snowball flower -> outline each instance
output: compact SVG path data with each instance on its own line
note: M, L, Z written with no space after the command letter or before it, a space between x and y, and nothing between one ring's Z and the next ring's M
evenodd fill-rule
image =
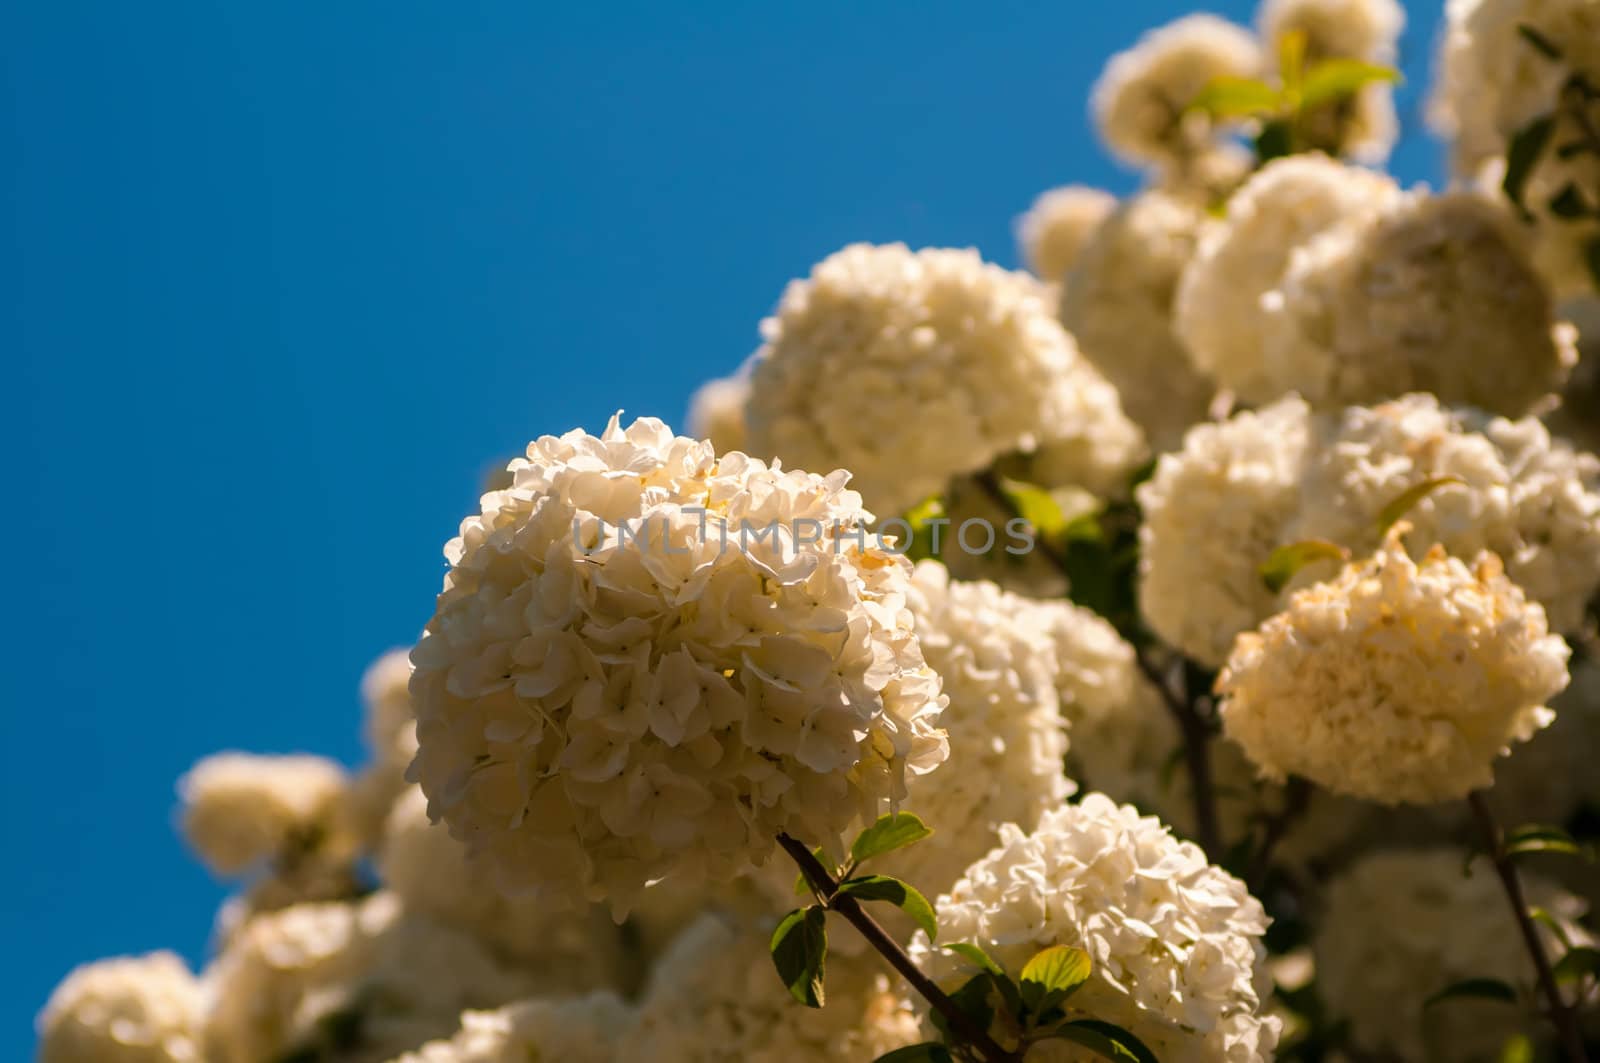
M198 1039L203 1002L203 989L178 956L167 951L143 956L102 960L76 968L54 991L37 1020L38 1063L201 1063Z
M622 913L644 884L672 873L725 879L768 856L780 831L817 843L905 795L905 776L933 769L945 756L938 677L924 664L904 601L912 566L863 530L870 519L841 471L826 478L769 465L736 452L718 458L709 444L675 436L657 419L640 419L624 430L614 418L601 438L580 431L536 440L513 466L514 486L487 495L445 550L451 566L433 618L412 654L419 749L410 774L428 796L430 817L444 820L502 892L607 900Z
M637 1023L627 1032L614 1059L663 1063L837 1063L848 1060L868 1060L919 1039L916 1018L894 992L878 956L845 957L830 948L825 970L826 1006L817 1011L795 1002L775 975L768 947L770 924L764 933L744 933L708 914L686 930L658 963L639 1006Z
M1417 484L1449 477L1462 482L1440 484L1405 515L1415 530L1409 541L1416 552L1437 541L1457 557L1471 557L1485 550L1499 554L1511 579L1544 608L1552 630L1573 633L1582 627L1587 602L1600 590L1600 460L1553 439L1540 423L1530 418L1513 421L1469 410L1444 408L1434 396L1419 394L1371 407L1356 407L1315 419L1313 453L1303 481L1301 512L1280 537L1283 543L1323 536L1362 554L1372 551L1381 540L1376 520L1384 508ZM1306 577L1331 575L1331 565L1307 570Z
M691 436L709 441L718 454L746 450L747 437L745 407L749 397L750 385L748 374L742 370L735 375L711 380L697 389L691 397L686 424Z
M466 847L426 817L426 799L416 787L410 787L390 815L378 864L385 887L399 896L408 910L470 935L493 953L547 976L542 991L569 993L621 985L626 963L621 935L603 907L576 906L502 894L485 883L480 868L469 858Z
M492 1011L468 1011L461 1017L461 1029L448 1040L434 1041L400 1057L394 1063L538 1063L545 1060L562 1063L614 1063L617 1045L633 1021L632 1009L609 991L584 996L527 1000Z
M1300 385L1273 366L1261 340L1264 319L1294 249L1340 221L1366 215L1401 197L1400 188L1387 176L1340 163L1320 155L1295 155L1270 162L1249 179L1229 201L1223 224L1208 228L1181 276L1174 303L1175 328L1198 369L1248 403L1267 404Z
M1555 440L1532 418L1514 421L1443 407L1430 395L1409 395L1392 402L1314 415L1295 397L1191 432L1182 451L1163 457L1150 481L1138 493L1146 520L1141 530L1140 603L1147 622L1164 640L1211 668L1222 665L1236 635L1266 620L1286 598L1268 591L1258 570L1278 546L1313 538L1324 538L1364 555L1381 541L1376 519L1385 508L1420 483L1454 477L1414 505L1408 515L1416 530L1409 542L1417 557L1436 541L1463 558L1487 549L1501 556L1512 579L1545 608L1552 629L1569 633L1581 626L1587 601L1600 589L1600 461ZM1337 568L1324 562L1301 571L1298 586L1331 575Z
M463 1010L492 1008L533 994L534 988L527 976L498 964L470 938L424 918L406 913L393 893L378 893L359 903L299 904L249 922L208 974L214 998L207 1018L203 1058L210 1063L257 1063L302 1052L330 1051L337 1042L341 1063L379 1063L456 1030Z
M1214 134L1207 116L1186 109L1212 80L1219 77L1251 78L1260 74L1261 54L1254 37L1244 29L1212 15L1195 14L1145 33L1133 48L1112 56L1092 90L1091 109L1099 134L1113 153L1132 163L1160 165L1205 150Z
M1405 802L1424 804L1453 800L1493 783L1493 761L1514 741L1525 741L1554 717L1545 703L1567 685L1568 646L1547 630L1544 611L1507 578L1497 555L1482 553L1470 568L1436 545L1418 565L1400 543L1401 523L1373 558L1349 565L1335 578L1293 594L1285 611L1239 639L1217 683L1223 727L1267 777L1279 781L1292 772L1332 791L1390 805Z
M1025 261L1034 275L1047 282L1059 283L1066 277L1092 232L1117 205L1116 197L1105 191L1080 184L1047 190L1038 197L1016 224L1018 241Z
M1333 1018L1348 1020L1353 1043L1365 1051L1408 1060L1441 1059L1471 1061L1495 1059L1507 1036L1519 1030L1534 1031L1542 1021L1511 1004L1466 998L1425 1008L1428 997L1462 980L1490 975L1532 988L1536 974L1493 870L1479 862L1464 876L1461 851L1450 847L1417 850L1380 852L1366 857L1328 885L1322 917L1313 941L1317 986ZM1583 912L1584 902L1525 872L1523 886L1529 902L1552 914L1579 943L1587 938L1573 923ZM1559 949L1553 933L1540 926L1546 949Z
M1068 1017L1090 1017L1123 1025L1166 1063L1253 1063L1272 1059L1280 1022L1261 1013L1268 982L1261 936L1269 923L1261 905L1238 879L1211 865L1196 846L1176 840L1158 820L1096 793L1047 813L1032 834L1007 826L998 847L974 865L937 905L941 942L975 942L1013 976L1042 948L1063 944L1084 950L1094 962L1092 976L1067 1002ZM964 959L931 946L921 933L910 947L914 960L944 988L953 989L973 973ZM1063 1042L1045 1042L1031 1051L1028 1059L1080 1063L1097 1057ZM1009 1032L998 1027L990 1032L1004 1040Z
M343 768L329 759L310 755L266 756L224 752L201 759L179 782L183 835L205 864L217 874L236 875L272 859L292 861L310 850L326 853L353 848L345 803L349 785Z
M1574 329L1556 321L1554 299L1532 264L1523 236L1504 207L1474 192L1408 195L1375 214L1359 213L1296 249L1276 290L1267 297L1259 378L1270 393L1296 390L1316 407L1377 400L1416 391L1430 391L1445 400L1518 416L1561 389L1576 359Z
M1194 369L1179 332L1174 331L1173 311L1176 288L1210 221L1203 206L1186 197L1150 189L1123 203L1092 233L1062 287L1060 318L1075 336L1084 356L1116 387L1127 414L1143 428L1158 451L1175 446L1189 425L1203 418L1214 389L1208 378Z
M755 356L747 414L750 451L814 470L850 469L853 484L876 513L890 517L943 490L951 476L984 470L1002 453L1033 450L1044 437L1090 439L1124 420L1113 391L1103 388L1092 405L1074 401L1078 381L1098 376L1080 359L1072 339L1054 318L1037 280L984 263L976 252L857 244L818 263L809 278L790 283L774 316L761 324L765 342Z
M1258 567L1282 541L1281 530L1300 505L1299 483L1310 438L1308 409L1299 399L1288 399L1257 412L1240 413L1226 423L1199 425L1187 433L1182 451L1162 456L1152 477L1136 492L1142 511L1139 604L1144 619L1162 639L1204 664L1215 666L1226 658L1236 632L1249 628L1271 612L1276 597L1263 583Z
M935 828L933 836L885 859L884 870L916 885L930 897L949 888L967 867L991 848L1003 823L1016 823L1030 830L1044 812L1062 803L1072 791L1063 771L1068 739L1055 685L1058 670L1053 643L1043 621L1054 603L1033 602L1004 591L990 581L954 582L943 565L927 560L917 565L908 601L926 660L940 675L950 704L940 719L949 736L952 770L935 772L911 781L906 807Z

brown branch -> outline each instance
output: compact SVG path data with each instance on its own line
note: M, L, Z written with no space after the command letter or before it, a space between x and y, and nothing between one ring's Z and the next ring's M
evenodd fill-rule
M920 969L900 946L862 906L853 896L838 893L839 884L805 845L786 833L780 833L776 841L794 861L812 889L827 900L827 909L838 913L853 925L862 936L945 1020L949 1029L990 1063L1017 1063L1020 1057L999 1045Z
M1173 688L1167 677L1143 648L1136 648L1135 653L1137 665L1148 681L1157 688L1168 711L1178 725L1182 736L1186 767L1190 780L1195 817L1196 839L1211 861L1221 859L1221 839L1209 745L1212 736L1210 726L1199 714L1186 688L1181 697Z
M1540 988L1547 1001L1549 1017L1557 1032L1568 1063L1589 1063L1575 1013L1562 996L1547 954L1528 909L1519 877L1510 855L1506 852L1503 835L1481 791L1470 793L1467 799L1495 869L1514 914L1526 948L1534 964Z
M1293 825L1303 814L1310 800L1312 789L1307 781L1299 777L1291 777L1284 787L1284 805L1267 818L1261 845L1253 857L1246 878L1252 892L1256 892L1263 883L1271 865L1272 856Z

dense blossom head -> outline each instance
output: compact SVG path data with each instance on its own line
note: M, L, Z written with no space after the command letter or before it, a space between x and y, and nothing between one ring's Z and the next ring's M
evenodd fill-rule
M1336 578L1293 594L1285 611L1239 639L1218 682L1224 728L1269 779L1298 774L1330 790L1385 804L1442 802L1493 784L1493 760L1552 720L1546 703L1567 685L1567 645L1547 630L1544 611L1506 577L1499 557L1482 553L1470 567L1435 545L1418 565L1399 542L1402 523L1373 558L1349 565Z
M1600 5L1591 0L1450 0L1431 112L1436 127L1453 138L1453 161L1456 175L1498 188L1510 143L1538 119L1553 118L1551 145L1581 141L1600 114L1600 106L1591 102L1581 108L1573 95L1563 96L1563 87L1575 74L1600 85ZM1600 158L1591 153L1566 154L1547 149L1525 177L1523 198L1535 223L1536 255L1551 284L1565 297L1594 291L1586 251L1600 235L1600 219L1559 215L1549 206L1564 188L1593 189L1600 186ZM1524 26L1557 45L1559 57L1549 57L1528 38Z
M1436 541L1461 558L1489 549L1501 556L1512 579L1545 608L1553 630L1571 633L1581 625L1586 604L1600 588L1600 461L1557 441L1534 419L1513 421L1441 406L1431 395L1410 395L1391 402L1314 415L1298 397L1191 432L1182 452L1165 456L1139 495L1143 509L1140 602L1145 619L1164 640L1213 668L1225 661L1235 635L1265 620L1284 599L1268 590L1258 570L1278 546L1314 538L1330 540L1358 553L1370 552L1380 542L1379 514L1413 487L1449 477L1407 513L1416 530L1407 541L1417 557ZM1297 579L1300 586L1334 573L1333 564L1309 565Z
M1255 38L1245 29L1209 14L1190 15L1144 34L1133 48L1112 56L1094 87L1091 106L1097 129L1110 150L1125 160L1139 164L1160 165L1210 149L1214 132L1206 115L1186 109L1213 79L1221 77L1250 78L1260 73L1261 55Z
M1540 1020L1512 1004L1471 997L1427 1008L1427 999L1456 983L1494 971L1494 977L1532 988L1535 973L1495 874L1480 862L1464 875L1461 851L1453 847L1379 852L1366 857L1329 884L1313 945L1318 989L1333 1019L1348 1021L1354 1045L1369 1053L1393 1053L1400 1059L1486 1060L1499 1058L1498 1049L1512 1032L1535 1029ZM1563 926L1571 939L1585 940L1574 922L1584 912L1582 902L1538 878L1523 874L1528 903L1541 907ZM1546 949L1560 948L1551 930L1539 927Z
M1576 359L1574 329L1556 320L1554 299L1530 259L1524 237L1504 207L1474 192L1408 195L1375 214L1360 212L1299 247L1266 304L1262 377L1270 391L1296 390L1316 406L1373 401L1417 391L1430 391L1445 400L1518 416L1560 390Z
M1044 619L1059 603L1033 602L1004 591L990 581L954 582L941 564L927 560L917 565L909 600L926 661L941 675L949 704L940 720L949 737L952 770L935 772L912 780L906 806L935 828L933 836L887 859L886 868L932 896L950 887L968 865L992 848L1002 824L1014 823L1030 830L1044 812L1059 805L1073 790L1063 771L1067 742L1066 723L1059 710L1055 649Z
M444 820L503 891L608 899L621 911L646 883L675 872L726 878L768 854L781 831L819 842L904 795L905 775L935 768L945 755L938 677L924 665L904 599L912 566L862 530L869 519L841 471L826 478L780 468L673 434L661 422L643 418L624 430L614 420L600 438L580 431L538 439L514 465L514 486L488 495L446 550L451 566L433 618L413 654L419 749L411 774L428 796L430 815Z
M1162 456L1151 479L1137 490L1142 511L1139 604L1144 619L1164 640L1200 662L1214 666L1225 660L1236 632L1247 629L1270 612L1276 597L1262 582L1258 566L1281 543L1281 529L1300 506L1299 482L1309 441L1309 410L1301 400L1292 397L1256 412L1241 413L1225 423L1200 425L1190 430L1181 451Z
M742 370L735 375L711 380L697 389L691 397L687 420L687 429L692 436L709 441L718 454L747 450L746 407L750 392L750 381L747 373Z
M840 1063L847 1060L869 1060L919 1039L916 1018L893 990L878 956L850 957L830 950L825 969L826 1006L816 1011L796 1002L774 975L769 950L770 924L764 933L750 933L708 914L688 928L659 961L638 1007L638 1020L624 1037L616 1060L651 1060L660 1063Z
M461 1028L450 1039L431 1042L398 1058L397 1063L614 1063L618 1044L633 1023L633 1010L612 992L598 992L583 996L540 998L521 1002L491 1011L467 1011L461 1018Z
M142 956L102 960L77 968L56 988L37 1020L38 1063L203 1063L198 1040L204 999L202 987L179 957L167 951Z
M526 975L499 964L470 937L404 911L396 896L384 891L357 903L301 904L256 918L245 926L207 975L212 998L206 1023L204 1059L211 1063L253 1063L339 1047L343 1063L379 1063L456 1030L462 1010L492 1008L533 994L535 988Z
M1040 195L1017 223L1017 235L1026 263L1035 276L1047 282L1060 283L1070 271L1090 234L1116 206L1116 197L1105 191L1087 186L1074 185L1048 190Z
M603 907L580 904L565 905L547 900L502 894L488 883L481 867L469 857L465 846L427 818L425 797L414 786L399 800L389 819L378 863L384 886L398 895L408 910L470 935L490 951L549 977L541 988L547 992L578 992L621 985L626 961L620 932Z
M1203 205L1183 196L1151 189L1123 203L1092 233L1062 287L1060 317L1076 338L1084 356L1118 389L1124 410L1144 429L1157 450L1175 446L1186 427L1202 418L1215 389L1208 378L1195 370L1172 319L1178 283L1210 221Z
M1077 381L1098 379L1049 309L1038 281L983 262L976 252L857 244L818 263L809 278L789 284L775 316L762 323L764 344L755 357L747 412L750 450L810 469L848 468L854 485L875 512L890 517L943 490L951 476L983 470L1004 452L1032 450L1043 438L1090 438L1124 421L1113 390L1102 387L1088 404L1078 394Z
M238 753L222 753L203 758L179 782L184 837L208 867L219 874L237 875L273 861L293 861L308 853L347 851L354 846L347 802L349 787L344 768L329 759L310 755L266 756Z
M1183 273L1175 299L1175 325L1197 367L1247 403L1269 403L1299 386L1274 367L1261 340L1263 322L1295 248L1336 224L1366 215L1401 197L1399 187L1387 176L1342 164L1321 155L1295 155L1267 163L1228 202L1224 222L1208 229Z
M1080 804L1063 806L1045 815L1033 833L1006 826L999 846L972 867L937 905L941 942L974 941L1013 976L1041 948L1065 944L1085 950L1093 962L1093 976L1067 1001L1069 1015L1118 1023L1137 1035L1164 1063L1261 1063L1272 1058L1279 1022L1261 1015L1266 981L1261 938L1269 919L1241 881L1210 864L1195 845L1175 839L1162 824L1100 794L1088 794ZM913 958L939 983L952 986L971 974L963 959L932 947L920 933L912 945ZM1031 1051L1028 1058L1076 1063L1096 1057L1063 1043L1047 1042Z

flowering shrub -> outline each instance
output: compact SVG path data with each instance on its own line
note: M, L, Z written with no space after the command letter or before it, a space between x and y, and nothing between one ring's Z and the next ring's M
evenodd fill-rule
M683 436L652 417L540 437L491 481L444 551L449 570L417 644L378 658L362 681L368 761L353 770L315 755L206 757L180 780L177 825L200 862L233 885L200 973L169 952L97 961L68 974L38 1014L41 1063L480 1063L669 1061L1571 1063L1600 1058L1600 949L1589 926L1600 828L1600 301L1600 1L1449 0L1430 117L1452 140L1450 190L1406 189L1377 169L1398 136L1393 64L1404 14L1395 0L1263 0L1252 28L1200 14L1152 30L1105 65L1090 106L1101 139L1144 183L1127 198L1075 184L1043 192L1015 227L1030 275L986 262L973 250L851 244L788 285L745 362L695 392Z

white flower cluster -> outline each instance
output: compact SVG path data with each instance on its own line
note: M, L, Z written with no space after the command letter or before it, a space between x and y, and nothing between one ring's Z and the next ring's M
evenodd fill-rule
M1463 980L1491 976L1532 986L1534 972L1492 870L1480 862L1466 876L1461 851L1452 847L1379 852L1361 860L1328 885L1319 930L1313 940L1317 985L1333 1017L1349 1021L1354 1045L1369 1053L1390 1053L1403 1060L1471 1060L1491 1058L1511 1033L1532 1028L1538 1020L1513 1004L1466 998L1424 1010L1429 997ZM1572 941L1586 940L1575 924L1585 907L1580 900L1539 879L1525 876L1526 897L1557 920ZM1553 931L1540 928L1547 950L1557 947Z
M182 810L182 828L186 839L209 868L220 875L239 875L275 860L294 860L298 853L354 849L355 841L347 803L349 784L343 767L325 758L307 755L267 756L225 752L204 758L179 781Z
M622 1039L616 1060L650 1060L656 1063L836 1063L847 1060L868 1060L918 1040L917 1018L894 991L878 956L849 957L830 952L825 972L826 1006L816 1011L794 1001L773 974L766 934L746 934L708 914L685 931L657 965L638 1007L637 1020Z
M943 490L951 476L985 469L1002 453L1032 450L1045 440L1081 440L1092 451L1098 436L1129 433L1115 394L1080 357L1071 338L1053 317L1037 280L982 262L975 251L850 245L817 265L808 279L791 282L774 317L761 324L765 342L754 358L747 411L749 450L817 471L846 467L869 507L883 516L896 514Z
M485 886L483 869L469 859L466 847L441 826L427 820L425 796L413 786L398 800L390 816L378 865L384 883L411 911L468 934L492 952L529 969L543 971L548 979L538 988L548 992L577 992L622 984L626 960L621 939L605 908L561 903L559 898L543 899L506 895Z
M1559 146L1584 136L1582 124L1562 96L1563 86L1574 73L1600 84L1600 6L1592 0L1451 0L1448 5L1432 111L1435 124L1453 139L1453 161L1457 176L1499 184L1510 142L1537 120L1554 116L1551 143ZM1566 186L1592 190L1600 186L1600 156L1545 151L1526 179L1524 200L1536 219L1541 262L1551 283L1562 296L1593 291L1584 251L1600 234L1600 221L1557 216L1549 208L1550 201ZM1561 50L1558 59L1546 55L1529 39L1524 28L1538 34ZM1592 123L1597 109L1590 105L1587 118Z
M1187 108L1212 80L1219 77L1248 78L1261 74L1262 58L1255 38L1243 28L1211 15L1191 15L1144 34L1134 47L1111 58L1094 87L1091 107L1098 131L1109 148L1121 158L1141 165L1174 166L1211 148L1215 131L1206 115Z
M102 960L76 969L55 989L38 1019L38 1063L203 1063L199 1042L204 1006L204 990L179 957L167 951L144 956Z
M1401 523L1373 558L1348 565L1335 579L1294 593L1285 611L1238 639L1217 684L1223 727L1269 779L1296 773L1327 789L1385 804L1442 802L1493 784L1492 761L1551 721L1548 701L1567 686L1568 646L1547 631L1544 611L1505 576L1499 557L1481 553L1470 568L1435 544L1419 566L1400 543Z
M1072 269L1089 237L1117 205L1116 197L1107 192L1086 186L1074 185L1049 190L1041 194L1017 223L1017 236L1024 260L1032 273L1043 281L1060 284Z
M1123 410L1144 429L1156 450L1175 447L1187 427L1204 417L1215 388L1205 373L1196 369L1174 323L1174 303L1179 282L1211 223L1204 205L1183 196L1152 189L1129 199L1109 215L1089 236L1061 289L1060 319L1076 338L1083 355L1119 390Z
M968 865L992 848L1004 823L1031 829L1045 812L1059 805L1073 792L1063 770L1068 741L1056 686L1058 669L1054 644L1042 620L1061 603L1032 602L1002 590L990 581L953 582L943 565L928 561L918 564L908 598L925 658L942 677L949 704L940 720L949 737L951 760L964 766L960 771L937 771L910 781L907 807L936 827L932 837L883 860L884 869L933 896L951 887Z
M1272 1059L1279 1032L1278 1020L1262 1015L1267 980L1260 937L1269 923L1260 903L1250 896L1243 883L1207 862L1197 846L1174 839L1160 822L1097 793L1046 814L1032 834L1006 827L999 847L975 864L937 905L941 942L975 942L1013 976L1038 950L1058 944L1084 949L1094 963L1091 979L1068 1000L1069 1015L1085 1015L1125 1026L1165 1063L1262 1063ZM920 933L911 946L914 959L939 983L952 988L972 972L961 958L934 947ZM1095 1057L1063 1043L1045 1042L1030 1052L1029 1059L1075 1063Z
M416 752L415 716L409 692L411 669L408 650L397 649L384 654L369 666L361 681L361 694L365 712L363 734L372 759L354 779L352 797L363 840L371 848L380 844L384 825L394 804L407 789L405 772Z
M537 440L515 464L513 487L489 495L445 551L452 566L428 630L412 654L419 748L411 773L428 796L430 816L445 820L501 890L608 900L623 912L647 882L675 872L725 878L769 854L780 831L820 841L904 795L906 774L932 770L946 755L938 678L924 663L904 605L911 565L862 531L867 518L841 472L828 478L781 470L735 452L718 458L708 444L674 436L661 422L643 418L624 430L613 420L601 438L579 431Z
M1143 511L1140 607L1147 621L1165 640L1210 667L1222 664L1236 634L1259 624L1282 602L1263 582L1259 569L1278 546L1314 538L1327 539L1359 553L1370 552L1379 542L1378 515L1407 491L1424 483L1445 481L1406 514L1417 530L1410 543L1419 552L1436 541L1463 558L1487 549L1501 556L1511 577L1544 607L1553 630L1572 633L1582 624L1586 604L1600 588L1600 459L1573 451L1532 418L1515 421L1444 407L1433 396L1416 394L1383 404L1315 415L1297 397L1190 432L1182 452L1163 456L1151 481L1138 491ZM1324 564L1306 569L1300 583L1332 571Z
M620 1058L616 1053L633 1020L633 1010L612 992L598 992L580 997L538 999L517 1003L492 1011L468 1011L461 1018L461 1028L451 1039L431 1042L401 1056L394 1063L611 1063Z
M340 1050L338 1058L349 1063L381 1063L406 1050L456 1030L463 1010L493 1008L530 995L536 989L527 975L497 963L469 937L405 911L394 894L378 893L361 902L301 904L258 917L249 922L207 975L212 1000L206 1017L203 1059L211 1063L258 1063L299 1052Z

